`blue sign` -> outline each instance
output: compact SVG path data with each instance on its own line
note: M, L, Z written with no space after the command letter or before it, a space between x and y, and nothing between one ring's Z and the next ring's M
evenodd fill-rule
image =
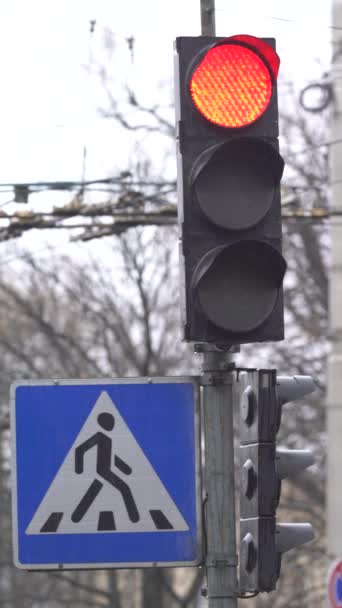
M198 429L199 385L195 378L131 378L107 380L42 381L17 383L12 386L11 421L12 427L13 507L15 565L22 569L90 568L194 565L201 561L199 436Z

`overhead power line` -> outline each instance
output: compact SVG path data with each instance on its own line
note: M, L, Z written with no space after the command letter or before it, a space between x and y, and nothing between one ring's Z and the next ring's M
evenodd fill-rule
M98 184L126 184L128 183L133 186L163 186L166 184L175 184L174 180L168 182L162 181L162 182L150 180L132 180L132 174L128 171L124 171L116 177L112 176L112 177L101 178L83 181L75 180L47 181L37 181L31 182L27 181L23 182L18 181L12 182L0 183L0 189L7 188L13 188L16 186L27 186L32 189L45 188L53 190L68 190L79 187L86 187Z
M125 211L121 212L108 209L99 210L95 212L91 210L86 211L62 216L58 213L17 213L6 217L11 221L9 226L0 228L0 241L17 238L29 230L36 229L42 230L53 229L75 231L83 230L83 232L73 235L71 240L89 240L108 235L118 235L130 228L140 226L166 226L177 225L177 210L175 205L166 204L157 211L148 212L140 211ZM282 210L282 220L300 220L319 221L326 220L333 216L342 216L342 212L325 208L316 208L309 210L301 208L293 210ZM72 223L67 223L67 220L76 220Z
M266 16L270 19L287 23L296 24L305 24L306 27L311 26L315 26L320 28L321 29L322 28L322 24L317 22L311 21L294 19L281 17L271 16ZM328 24L324 26L328 29L335 31L342 31L342 26Z

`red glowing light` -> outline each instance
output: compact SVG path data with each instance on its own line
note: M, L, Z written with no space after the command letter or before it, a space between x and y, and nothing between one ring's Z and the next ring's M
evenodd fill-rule
M249 125L259 118L267 108L272 94L273 83L270 69L265 61L254 51L238 42L244 37L236 37L236 42L216 45L208 51L193 73L190 83L190 91L193 100L198 109L207 120L222 127L237 128ZM272 74L276 76L279 59L277 66L272 65ZM275 52L271 49L273 56L277 58Z

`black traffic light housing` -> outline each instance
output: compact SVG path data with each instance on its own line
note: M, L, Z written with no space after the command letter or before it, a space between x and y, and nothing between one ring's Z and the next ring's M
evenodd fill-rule
M282 405L312 392L316 388L310 376L295 376L291 377L277 376L276 370L245 370L239 374L240 397L240 593L257 592L269 592L274 589L280 573L282 553L314 538L310 523L278 524L276 520L276 511L280 497L282 479L290 477L305 469L314 462L311 450L290 450L276 446L276 436L280 426Z
M281 217L279 184L283 169L283 161L278 152L278 122L276 70L270 67L269 57L277 59L274 40L243 36L227 38L203 37L184 37L176 39L176 96L179 224L180 232L180 252L182 276L181 287L183 299L183 335L185 340L228 346L233 344L281 340L284 332L283 319L282 282L286 267L281 251ZM220 50L231 45L253 52L261 62L272 86L269 100L260 114L245 126L225 127L214 123L201 113L196 105L191 87L197 69L212 50ZM237 76L233 75L228 84L233 93ZM229 96L229 90L223 90L225 101ZM230 121L229 104L227 115ZM210 69L208 79L212 77Z

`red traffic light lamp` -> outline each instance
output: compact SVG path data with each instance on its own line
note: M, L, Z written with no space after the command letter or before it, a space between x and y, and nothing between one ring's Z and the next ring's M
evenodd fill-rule
M279 65L279 58L273 49L260 39L250 36L242 35L228 38L212 46L205 54L193 71L190 81L190 92L195 105L205 118L218 126L230 128L241 128L249 125L259 118L269 105L273 89L273 83L277 76Z

